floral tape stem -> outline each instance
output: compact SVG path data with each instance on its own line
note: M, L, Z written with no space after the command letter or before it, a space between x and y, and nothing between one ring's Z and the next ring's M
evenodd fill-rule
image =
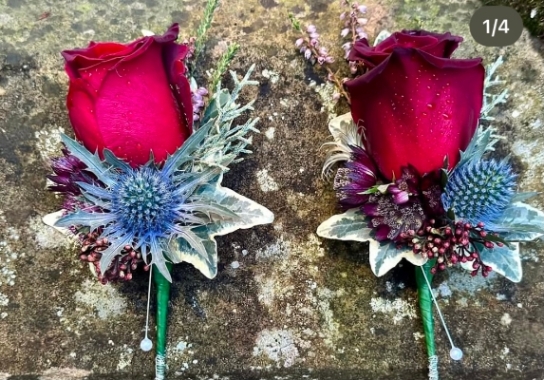
M419 302L425 338L427 349L428 357L432 358L436 357L435 343L434 338L434 322L432 308L432 302L431 291L425 279L423 271L425 271L428 279L432 279L433 276L430 269L433 268L435 264L435 260L428 260L422 267L416 266L415 271ZM433 364L433 368L429 367L430 371L429 375L429 379L438 379L437 374L433 373L436 368Z
M152 276L156 287L157 309L156 319L157 331L156 354L156 380L161 380L165 378L166 362L165 364L166 356L166 341L168 312L168 306L170 295L170 283L161 273L157 268L154 268L153 274ZM171 271L172 265L167 263L168 270Z

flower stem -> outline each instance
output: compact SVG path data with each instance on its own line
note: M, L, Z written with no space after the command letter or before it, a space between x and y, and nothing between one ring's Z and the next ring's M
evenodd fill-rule
M416 281L418 290L418 295L420 308L429 362L429 380L438 380L437 360L434 337L434 321L432 309L432 291L429 287L425 277L431 281L433 276L430 269L435 265L435 260L430 260L421 267L417 266L415 268Z
M338 92L347 100L348 104L351 104L350 100L350 96L344 88L342 81L338 77L333 71L328 63L324 63L322 66L327 70L328 76L328 80L334 84ZM318 57L319 54L316 48L312 46L309 39L303 35L302 35L312 53L314 57Z
M155 380L165 380L166 364L166 340L167 330L168 310L168 306L170 295L170 283L160 272L157 268L153 268L154 270L152 276L155 284L157 301L157 310L156 319L157 331L156 354L156 375ZM167 263L168 270L171 271L172 265Z
M208 90L211 96L215 91L222 77L227 70L231 62L239 48L239 45L235 43L231 43L228 47L226 52L222 56L210 80L210 85L208 86Z
M208 30L211 26L213 19L214 14L219 4L219 0L208 0L205 7L203 16L196 32L195 49L194 54L193 63L190 67L192 73L193 72L199 57L203 52Z

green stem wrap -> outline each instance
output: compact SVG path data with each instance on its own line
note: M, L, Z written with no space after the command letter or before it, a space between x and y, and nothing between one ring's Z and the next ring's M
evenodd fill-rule
M429 287L425 278L425 274L430 284L433 277L431 269L435 264L435 260L430 260L421 267L417 266L415 268L416 281L418 290L418 295L421 315L427 350L429 361L429 380L438 380L438 363L435 349L434 328L434 321L432 309L433 302L431 293L432 291Z
M168 316L168 305L170 297L170 283L160 272L156 266L154 266L152 275L156 290L157 313L156 316L157 336L156 347L156 375L155 380L165 380L166 364L166 340ZM172 265L167 263L168 270L171 271Z

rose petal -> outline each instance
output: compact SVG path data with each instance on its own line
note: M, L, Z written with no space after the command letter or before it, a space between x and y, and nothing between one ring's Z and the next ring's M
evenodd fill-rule
M99 130L95 112L95 105L96 91L84 79L76 79L71 81L67 98L67 106L69 113L69 118L76 136L93 154L97 148L100 152L104 148L104 143L101 132Z
M348 59L352 61L363 61L368 68L373 68L381 63L388 57L395 47L413 47L439 57L449 58L453 52L463 40L462 37L455 36L448 32L441 34L418 30L402 30L404 31L394 33L375 47L371 47L366 39L357 40L351 51Z
M148 161L152 149L156 162L166 159L167 153L173 154L177 148L183 144L187 134L179 120L178 108L169 85L169 82L163 69L161 45L157 44L152 44L145 54L125 62L118 67L121 75L115 70L111 70L104 80L95 104L97 122L107 148L111 150L119 157L128 159L132 165L142 165Z
M164 47L163 61L170 81L174 86L174 93L180 112L184 119L184 124L188 126L189 135L192 131L193 123L193 107L191 99L192 94L191 93L190 84L185 75L186 73L186 68L183 62L189 51L188 45L179 45L172 43Z
M184 142L191 132L193 114L189 82L184 75L186 70L182 61L187 56L188 46L175 44L179 31L179 25L173 24L164 35L141 38L128 44L121 44L108 42L100 43L91 42L86 49L65 50L62 54L66 61L66 69L71 81L67 103L70 116L76 135L90 151L101 150L106 147L122 158L126 158L134 167L146 163L152 150L157 162L165 160L167 153L172 153Z

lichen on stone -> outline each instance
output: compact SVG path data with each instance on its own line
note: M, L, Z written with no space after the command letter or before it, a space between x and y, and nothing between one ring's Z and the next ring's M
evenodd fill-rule
M277 363L277 367L283 367L288 368L295 364L296 360L299 356L299 352L295 344L295 339L292 332L288 330L273 329L271 330L265 329L258 336L253 352L254 356L264 355L269 359Z
M370 300L370 306L373 312L385 314L390 316L393 324L397 324L405 318L412 319L417 318L416 310L414 302L409 301L399 298L392 300L385 299L381 297L375 297Z
M110 284L103 285L98 282L88 279L83 282L80 290L75 293L74 298L77 303L91 307L99 318L104 320L121 315L125 310L127 306L125 299L121 296L119 294L115 287Z

